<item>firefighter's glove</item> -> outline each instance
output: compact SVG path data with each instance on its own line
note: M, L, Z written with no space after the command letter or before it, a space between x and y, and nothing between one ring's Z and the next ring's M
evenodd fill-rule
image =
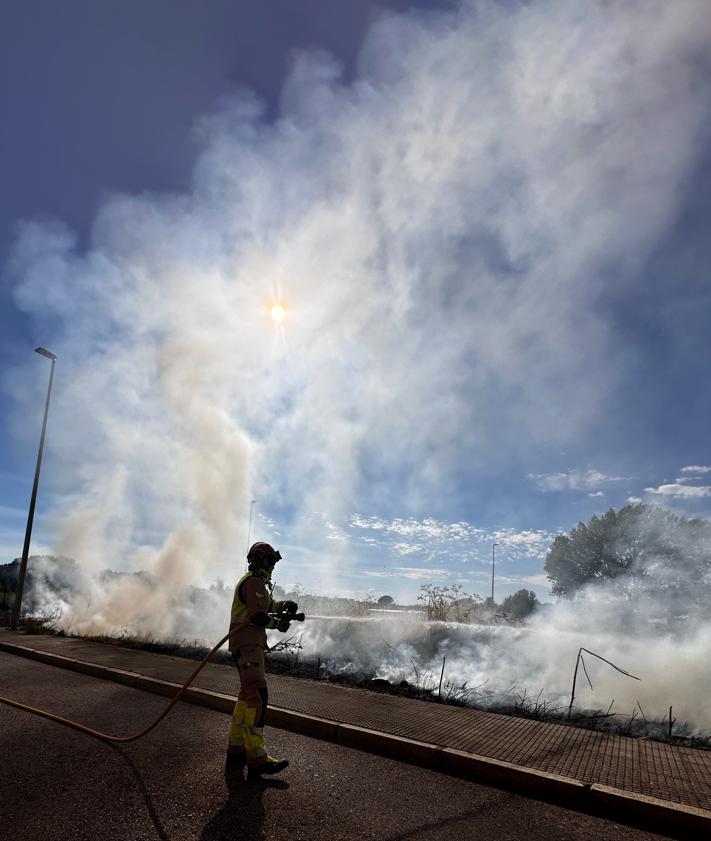
M293 601L288 600L281 603L281 611L291 614L295 614L298 609L297 603Z
M288 618L284 617L274 618L273 623L274 623L273 627L284 634L288 630L290 626L290 622Z

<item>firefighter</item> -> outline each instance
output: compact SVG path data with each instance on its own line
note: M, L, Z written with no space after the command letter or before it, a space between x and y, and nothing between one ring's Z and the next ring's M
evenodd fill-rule
M286 632L290 620L271 617L269 613L288 612L295 613L298 605L292 601L273 601L271 577L276 562L281 559L281 554L266 542L257 542L251 546L247 555L248 571L237 584L232 605L230 630L235 629L229 640L229 648L240 674L240 690L230 726L227 759L228 766L234 768L248 767L248 778L277 773L288 767L288 760L270 757L265 749L264 729L268 698L265 674L264 653L266 646L266 629L271 628Z

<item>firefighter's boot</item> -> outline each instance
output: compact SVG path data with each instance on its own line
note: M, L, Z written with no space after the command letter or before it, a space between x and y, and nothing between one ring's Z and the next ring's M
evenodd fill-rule
M248 780L254 781L264 775L271 775L276 774L288 767L289 763L287 759L277 759L268 755L264 757L260 757L258 761L248 763Z

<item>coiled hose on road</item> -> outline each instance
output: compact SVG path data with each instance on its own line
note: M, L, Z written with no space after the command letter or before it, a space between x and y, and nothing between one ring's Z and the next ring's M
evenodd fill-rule
M0 696L0 702L5 704L51 720L107 742L116 743L125 743L137 740L146 735L158 725L181 699L190 685L208 662L215 652L219 650L229 638L229 632L220 640L202 660L156 720L140 732L130 736L115 736L98 731L53 713ZM240 627L238 625L232 632Z

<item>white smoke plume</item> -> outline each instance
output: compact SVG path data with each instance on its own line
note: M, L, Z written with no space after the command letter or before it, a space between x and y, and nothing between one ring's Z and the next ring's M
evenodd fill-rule
M308 616L304 625L295 623L285 635L269 632L270 645L285 639L299 642L302 661L321 664L322 675L376 678L436 689L444 660L444 690L475 689L468 702L494 709L513 705L522 692L547 704L549 712L564 715L570 699L572 680L578 650L585 647L641 679L634 681L588 654L584 655L591 688L581 667L576 684L575 710L606 710L611 704L618 723L634 713L651 721L664 720L670 706L686 734L710 735L711 713L707 700L711 691L711 678L707 665L711 623L695 614L689 589L693 582L674 579L680 590L670 602L667 592L629 599L629 582L617 578L605 585L591 585L573 600L544 606L522 625L426 622L422 614L392 611L361 618ZM144 574L124 576L103 575L98 581L88 582L79 577L76 563L33 556L31 560L34 577L27 594L27 603L42 615L61 610L60 624L79 635L105 629L172 642L176 639L210 645L223 635L232 595L232 588L194 589L180 598ZM130 597L137 603L127 612Z
M317 510L335 522L397 496L406 516L426 510L464 459L475 468L499 458L580 439L599 418L614 382L619 345L596 304L611 281L629 283L678 208L680 195L696 161L709 103L699 75L711 41L711 20L705 0L619 0L564 4L543 0L531 3L464 2L451 12L382 16L363 45L356 81L346 84L330 56L307 52L297 59L283 91L278 120L267 122L262 105L246 91L200 123L202 149L189 190L173 195L111 196L99 209L86 250L61 223L26 223L10 266L18 304L35 318L44 343L59 355L47 476L59 501L54 513L55 551L78 559L87 577L104 568L145 569L161 582L157 592L113 587L94 591L90 600L93 629L135 625L165 634L176 630L188 585L237 576L246 541L246 513L251 498L281 512L291 543L312 549L302 513ZM347 544L333 543L327 562L315 551L302 579L307 587L333 589L355 561ZM10 377L20 441L34 393L28 394L29 368ZM278 298L289 308L283 333L268 324L267 306Z
M572 598L539 608L523 626L428 623L402 614L367 623L336 620L308 622L302 639L305 653L321 658L330 672L346 671L395 681L417 681L417 674L428 673L436 686L444 657L448 682L482 688L477 702L495 707L512 703L516 694L525 691L530 699L540 693L543 700L565 711L570 697L574 668L579 648L587 649L641 679L630 679L591 655L583 654L591 687L582 668L578 675L575 698L577 708L606 709L612 701L614 713L660 720L672 705L680 723L688 724L690 732L711 731L711 712L707 700L711 692L707 653L711 637L708 607L711 590L711 520L681 518L657 506L636 506L617 517L617 525L578 547L576 561L593 569L596 549L614 566L613 557L626 564L625 572L614 578L591 579L588 585L571 593Z
M575 710L607 710L612 701L612 713L662 721L671 705L680 724L687 724L691 734L711 732L711 712L707 700L711 691L711 681L706 664L711 628L707 622L672 634L645 621L622 632L626 606L610 593L569 604L558 604L521 627L431 623L404 617L367 621L340 619L307 621L301 638L304 656L320 659L327 673L382 678L394 683L404 680L437 689L444 659L444 685L480 687L471 700L485 707L513 706L517 693L540 698L564 716L569 702L578 648L587 648L641 679L627 678L596 658L583 654L593 688L589 686L581 667L576 681Z

